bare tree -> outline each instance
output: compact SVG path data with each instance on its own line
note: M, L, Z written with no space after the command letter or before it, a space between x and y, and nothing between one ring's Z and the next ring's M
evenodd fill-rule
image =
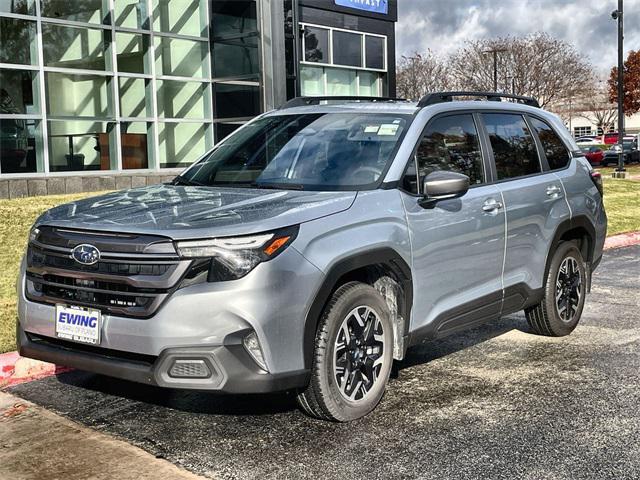
M607 132L612 131L615 127L617 120L617 110L616 105L611 103L607 92L601 88L596 89L584 98L577 108L578 112L576 116L580 116L587 119L597 127L598 131Z
M573 46L561 40L555 39L545 33L537 33L523 37L506 37L469 42L452 56L450 63L451 73L457 87L466 90L492 91L494 87L494 64L492 50L498 50L498 90L536 97L543 107L550 108L554 105L566 103L572 98L583 93L593 82L593 73L591 65L582 58Z
M428 50L424 55L417 52L410 56L402 56L397 66L397 91L399 97L415 100L419 99L428 92L440 91L447 90L450 86L450 80L447 68L445 62Z

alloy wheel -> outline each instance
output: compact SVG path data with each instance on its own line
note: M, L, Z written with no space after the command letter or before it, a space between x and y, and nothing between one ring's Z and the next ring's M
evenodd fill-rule
M368 306L360 306L353 309L344 319L338 332L334 347L334 375L340 392L348 401L360 401L367 397L375 384L383 367L385 342L384 341L384 327L377 312Z
M556 281L556 307L558 315L562 321L568 323L572 322L577 312L582 294L582 276L576 259L572 257L566 257L562 262L559 269Z

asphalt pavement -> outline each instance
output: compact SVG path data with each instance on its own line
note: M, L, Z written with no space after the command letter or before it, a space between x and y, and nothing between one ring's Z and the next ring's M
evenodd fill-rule
M608 251L593 280L594 284L579 327L570 337L551 339L530 334L523 314L510 315L477 329L412 349L388 387L387 394L375 412L356 423L337 424L312 420L297 410L292 395L228 396L154 388L76 371L10 388L10 392L85 426L115 436L197 474L218 478L309 478L338 479L362 478L487 479L640 479L640 245Z

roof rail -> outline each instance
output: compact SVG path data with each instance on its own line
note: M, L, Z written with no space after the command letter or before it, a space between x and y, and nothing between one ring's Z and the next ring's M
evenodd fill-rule
M484 97L489 101L501 101L503 98L515 100L517 103L521 103L532 107L541 108L538 100L532 97L523 96L505 93L491 92L461 91L449 91L447 92L442 92L430 93L424 96L418 103L418 108L423 108L427 106L453 101L453 97Z
M405 99L386 97L347 96L304 96L294 98L288 101L279 108L279 110L297 107L314 105L318 105L322 102L336 101L353 102L370 102L374 103L391 102L405 102Z

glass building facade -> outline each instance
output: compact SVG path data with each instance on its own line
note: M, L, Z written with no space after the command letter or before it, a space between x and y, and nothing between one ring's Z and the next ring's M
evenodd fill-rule
M390 2L390 15L373 14L354 8L339 6L331 0L0 0L0 179L79 175L158 172L172 173L191 164L225 136L256 115L298 95L385 95L394 94L393 57L395 2Z

